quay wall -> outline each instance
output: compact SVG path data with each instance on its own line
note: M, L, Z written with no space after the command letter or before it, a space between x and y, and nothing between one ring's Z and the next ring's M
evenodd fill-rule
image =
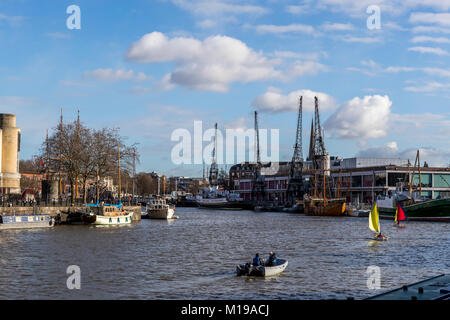
M81 210L85 207L34 207L36 208L30 207L0 207L0 214L5 216L16 215L45 214L49 214L52 216L56 216L64 212ZM123 206L128 211L133 211L133 220L141 220L141 206Z

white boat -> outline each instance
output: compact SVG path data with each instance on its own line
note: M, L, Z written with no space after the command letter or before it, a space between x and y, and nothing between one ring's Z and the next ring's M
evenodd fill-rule
M162 199L155 199L153 200L152 200L147 204L146 209L147 214L146 218L153 219L158 219L169 220L175 218L174 214L175 212L175 207L168 204L167 204L166 200Z
M120 161L120 142L118 145L118 192L119 204L117 205L99 204L98 202L94 205L85 205L88 209L82 216L82 221L88 224L101 225L117 225L130 224L133 220L133 212L129 212L124 209L121 202L121 184Z
M128 212L125 210L123 210L121 205L117 206L109 205L98 205L96 206L89 206L87 213L83 214L82 219L86 224L103 225L115 225L130 224L133 220L133 212Z
M243 205L243 200L238 193L227 191L229 190L220 190L216 185L215 187L211 187L201 190L200 194L196 198L196 202L198 206L202 208L217 209L242 209L244 204Z
M39 215L7 216L0 216L0 230L15 229L22 229L45 228L50 228L55 226L55 219L47 215Z
M238 276L249 276L264 277L268 277L275 276L281 274L285 270L288 265L288 260L278 259L276 265L272 266L261 265L259 266L253 266L252 264L248 263L244 265L240 265L236 267L236 271Z

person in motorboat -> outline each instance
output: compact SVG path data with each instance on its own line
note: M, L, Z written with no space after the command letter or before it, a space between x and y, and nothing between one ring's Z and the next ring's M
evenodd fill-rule
M267 264L267 266L273 266L277 264L277 258L275 253L274 252L270 252L269 257Z
M253 259L252 265L255 266L263 265L262 264L262 259L260 258L258 253L256 253L255 257Z

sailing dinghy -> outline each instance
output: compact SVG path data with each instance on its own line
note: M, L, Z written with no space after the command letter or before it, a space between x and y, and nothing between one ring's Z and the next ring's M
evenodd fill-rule
M400 228L404 228L406 226L399 223L402 221L406 221L407 219L407 217L401 205L399 204L398 204L395 216L394 227Z
M376 233L375 236L375 240L378 241L385 241L388 239L387 236L382 235L381 232L381 227L379 221L379 216L376 203L375 203L370 213L369 218L369 229Z

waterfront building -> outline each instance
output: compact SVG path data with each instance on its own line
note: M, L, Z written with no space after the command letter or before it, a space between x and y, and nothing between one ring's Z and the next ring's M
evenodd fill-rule
M178 195L185 196L186 194L197 195L199 191L205 188L209 183L202 178L197 178L178 176L180 177L170 177L168 180L168 190L165 191L175 192Z
M411 180L415 186L419 186L419 175L417 171L413 174L413 167L408 159L360 158L339 159L331 156L329 165L332 182L332 191L337 191L338 185L341 196L346 198L348 203L371 203L380 195L386 195L395 190L400 182L406 187ZM284 204L287 197L286 193L289 180L289 162L265 163L261 171L265 178L265 188L268 200L276 204ZM450 197L450 168L421 167L421 173L420 178L423 197L431 199ZM244 200L251 200L252 187L254 170L254 163L247 162L235 165L230 169L230 179L232 189L239 193ZM305 172L303 176L305 183L309 182L313 175L307 171L311 168L311 162L305 161Z
M0 114L0 194L20 194L21 190L20 185L19 161L20 145L20 128L16 127L16 116L12 114Z

